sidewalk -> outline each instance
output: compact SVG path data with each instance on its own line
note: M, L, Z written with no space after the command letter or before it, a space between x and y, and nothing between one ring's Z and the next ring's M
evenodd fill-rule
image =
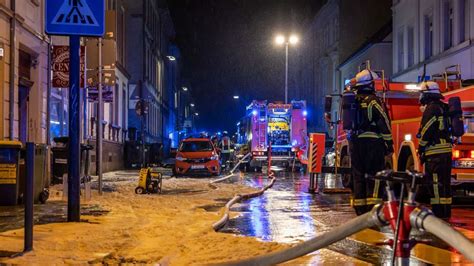
M66 203L57 198L53 198L46 205L36 206L37 220L44 224L35 226L34 243L34 251L23 256L15 258L0 258L0 263L27 264L100 263L159 263L178 265L185 265L227 261L241 257L265 253L282 247L282 245L271 243L264 243L251 238L234 236L227 234L217 233L212 230L211 224L219 218L218 212L208 212L203 209L207 206L221 206L238 191L248 191L252 189L240 185L220 184L218 189L211 189L208 185L208 179L165 179L163 183L163 195L135 195L134 190L138 177L138 172L120 171L104 175L105 187L110 188L100 198L94 190L93 200L82 207L82 223L64 223L65 219ZM22 210L18 209L8 217L1 217L0 230L0 254L12 254L21 251L23 246L23 229L8 230L12 228L21 228ZM12 219L16 219L13 226L5 226L5 219Z

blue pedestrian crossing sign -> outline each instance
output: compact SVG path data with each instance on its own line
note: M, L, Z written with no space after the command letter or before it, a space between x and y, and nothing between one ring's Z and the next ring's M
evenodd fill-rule
M92 36L96 36L100 37L104 35L105 27L105 0L46 0L46 33L52 35L71 35Z

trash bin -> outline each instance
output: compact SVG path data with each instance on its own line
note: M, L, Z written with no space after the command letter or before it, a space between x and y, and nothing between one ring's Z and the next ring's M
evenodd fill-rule
M19 167L20 151L22 146L21 142L15 141L0 141L0 206L7 206L16 205L18 201L19 189Z
M68 145L69 137L57 137L53 139L56 144L56 146L51 148L52 152L52 175L51 184L62 184L62 180L65 173L66 175L68 171L68 161L67 163L68 155Z
M49 197L49 181L46 175L46 156L48 148L46 144L35 144L34 165L34 179L33 196L35 204L40 203L45 203ZM25 191L26 170L25 166L26 150L22 148L20 155L20 165L19 192L19 196L20 202L23 200Z

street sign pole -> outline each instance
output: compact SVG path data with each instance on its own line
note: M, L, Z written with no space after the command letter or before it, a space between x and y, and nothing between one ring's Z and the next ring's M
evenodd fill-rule
M69 37L70 43L70 79L69 102L69 126L68 173L68 222L80 222L80 107L79 103L80 99L80 36L76 35L72 35Z
M98 72L98 96L97 119L97 128L96 133L97 131L96 140L96 170L98 177L98 185L99 195L102 195L102 190L103 186L102 179L102 161L103 127L102 123L103 111L102 87L102 69L103 71L102 64L102 38L99 38L98 43L98 50L99 56L98 63L99 67Z
M102 38L105 32L105 0L45 0L45 32L50 35L69 36L70 44L69 89L69 128L68 167L68 207L67 216L69 222L80 222L80 170L81 154L80 145L81 141L80 100L81 95L80 86L80 40L81 36L92 36ZM99 125L97 132L102 128L101 119L98 118ZM99 91L99 97L101 97L101 91Z

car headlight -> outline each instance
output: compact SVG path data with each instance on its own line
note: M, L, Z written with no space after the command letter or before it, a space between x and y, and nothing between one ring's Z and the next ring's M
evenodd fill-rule
M176 160L181 161L185 161L186 159L186 158L179 156L178 157L177 155Z
M210 160L218 160L219 158L219 156L218 155L214 155L210 157Z

